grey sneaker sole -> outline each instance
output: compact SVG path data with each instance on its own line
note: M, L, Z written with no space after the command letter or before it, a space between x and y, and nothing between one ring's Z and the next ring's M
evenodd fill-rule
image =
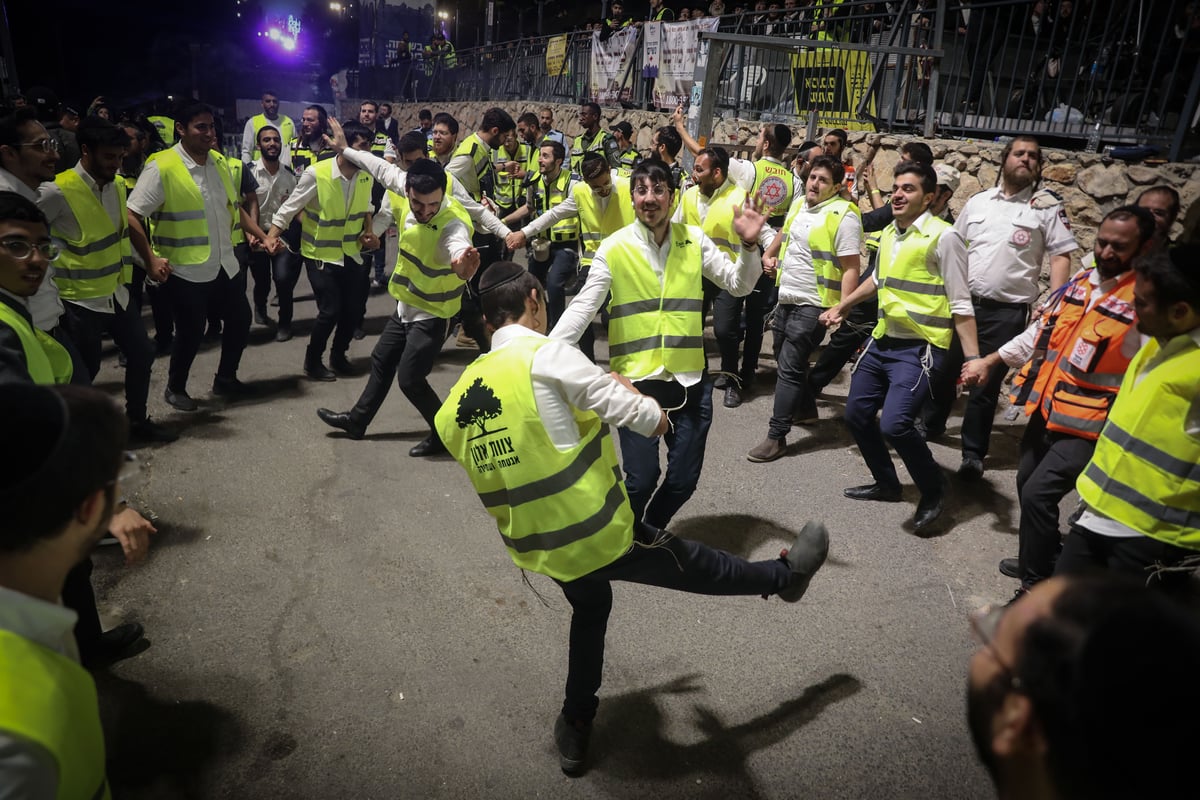
M816 521L809 521L804 525L784 558L796 576L790 585L778 593L779 599L791 603L797 602L805 595L812 578L824 563L828 555L829 543L829 534L824 524Z

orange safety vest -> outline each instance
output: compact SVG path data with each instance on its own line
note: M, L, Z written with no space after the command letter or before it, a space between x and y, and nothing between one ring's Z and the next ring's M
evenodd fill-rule
M1088 278L1090 270L1084 270L1073 279L1043 325L1042 332L1049 325L1051 333L1044 361L1025 406L1027 416L1040 408L1048 429L1094 441L1098 438L1132 358L1123 355L1125 336L1137 336L1133 298L1135 275L1132 270L1125 273L1111 293L1088 310L1091 293L1096 290ZM1013 403L1018 402L1017 391L1029 378L1031 362L1024 366L1014 383Z

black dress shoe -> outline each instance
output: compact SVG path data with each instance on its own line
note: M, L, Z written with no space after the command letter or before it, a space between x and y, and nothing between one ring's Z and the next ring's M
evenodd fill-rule
M86 667L104 666L133 656L143 651L146 647L137 647L144 637L144 627L136 622L121 625L101 634L97 641L84 649L81 655L81 660Z
M980 479L984 473L984 465L982 459L972 456L964 456L956 475L965 480L972 481Z
M253 395L253 388L234 377L229 377L217 375L214 379L211 392L215 395L228 398L243 398Z
M743 401L741 392L739 388L731 382L725 389L723 404L725 408L736 408L740 406Z
M253 315L254 323L263 326L269 326L275 323L269 316L265 307L259 307L254 309Z
M713 383L713 388L717 390L725 390L730 384L729 376L723 373L716 376Z
M351 376L355 374L355 370L352 364L344 354L331 354L329 360L329 365L336 374L344 376Z
M172 429L157 423L147 417L141 420L130 422L129 431L130 438L135 441L169 443L178 440L178 433Z
M291 340L293 337L292 331L290 325L278 325L275 335L275 342L285 342Z
M1020 579L1019 559L1010 557L1002 559L999 563L999 572L1004 576L1016 579Z
M941 515L944 507L944 495L940 494L932 497L922 497L919 502L913 518L914 530L919 531L932 525Z
M305 375L314 380L319 381L335 381L337 377L335 372L334 372L319 361L313 362L305 362L304 369Z
M872 484L864 485L846 488L842 493L850 499L886 502L899 502L902 498L900 487L890 488L877 483Z
M366 334L362 327L360 326L356 328L352 335L353 339L357 341L365 339Z
M169 387L164 389L164 398L167 403L177 410L188 412L195 412L198 408L197 403L184 391L172 391Z
M358 440L362 439L365 432L365 426L353 420L350 414L337 412L324 408L319 408L316 413L321 420L330 426L346 432L351 439Z
M436 433L432 433L425 439L409 450L410 457L423 457L442 454L448 452L439 437Z

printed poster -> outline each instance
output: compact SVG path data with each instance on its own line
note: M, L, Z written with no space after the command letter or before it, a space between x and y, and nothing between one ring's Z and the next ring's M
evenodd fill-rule
M658 65L653 90L652 106L659 108L673 108L681 103L687 103L691 97L697 65L703 61L699 49L699 35L701 31L716 32L719 21L716 17L680 22L655 24L661 31L656 47L655 59ZM649 64L649 53L644 51L645 63Z
M546 67L548 75L552 77L557 77L564 74L566 64L567 40L567 35L559 35L550 38L547 43L546 58Z
M804 117L813 110L818 111L820 125L824 127L836 127L845 129L875 131L874 125L868 121L859 119L856 110L869 86L871 78L871 66L867 52L820 48L793 56L792 62L797 116ZM874 97L871 97L865 112L875 117L876 111Z
M638 40L639 28L631 26L612 33L606 40L601 40L599 31L593 32L591 54L590 85L590 96L593 101L603 105L615 105L632 99L634 76L629 68L634 57Z

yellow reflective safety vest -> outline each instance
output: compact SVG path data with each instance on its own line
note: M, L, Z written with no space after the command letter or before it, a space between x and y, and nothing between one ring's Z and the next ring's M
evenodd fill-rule
M261 157L261 152L258 146L258 135L262 128L268 126L276 128L280 134L281 144L290 143L294 138L296 133L294 124L290 118L282 115L276 120L269 120L264 113L252 117L254 144L252 159L256 160Z
M570 169L578 175L584 154L590 152L598 152L608 157L610 149L615 151L616 146L611 134L600 128L591 140L585 142L583 133L575 137L569 154L570 158Z
M389 142L389 138L386 133L375 129L370 148L370 152L378 157L383 158Z
M453 270L449 264L438 263L438 247L441 231L450 220L459 219L467 226L469 236L474 231L469 215L459 201L448 195L448 203L426 224L408 224L409 204L407 199L389 190L389 197L394 219L398 227L398 258L388 285L389 294L397 300L443 319L448 319L458 313L461 307L461 297L466 284Z
M809 231L809 247L812 259L812 268L815 275L818 294L822 307L830 308L841 302L842 272L835 249L837 232L846 214L855 214L861 219L861 211L857 204L835 197L823 208L824 214L821 224L811 227ZM787 216L782 228L783 238L780 250L780 257L784 257L790 238L790 229L797 215L803 212L804 206L802 202L796 204ZM781 284L784 270L788 268L783 262L776 274L776 286Z
M31 321L5 302L0 301L0 323L8 326L17 334L22 346L27 373L36 385L68 384L73 376L73 366L69 352L51 336L32 325Z
M952 340L953 318L941 273L930 271L930 262L937 259L936 248L939 238L951 226L942 219L926 215L919 230L916 225L910 227L903 241L898 241L895 222L890 223L882 234L876 277L880 319L871 335L879 339L887 333L888 324L916 334L936 347L948 349Z
M55 183L61 191L77 223L80 233L74 239L58 228L51 227L51 236L62 245L60 257L55 263L54 281L62 298L70 300L110 297L119 286L132 280L132 251L126 215L126 186L123 180L114 181L114 190L117 194L119 214L115 225L98 198L76 170L69 169L55 176Z
M649 376L663 369L674 375L701 372L706 364L703 342L702 232L698 227L673 222L670 228L671 246L662 281L647 261L644 244L635 223L613 234L604 244L606 261L612 275L609 332L610 367L616 372L634 380Z
M618 166L618 174L623 177L629 178L635 166L642 160L640 153L635 146L619 153Z
M147 120L157 129L162 140L169 147L175 143L175 124L173 119L169 117L160 115L148 116Z
M683 223L699 226L725 254L736 261L742 250L741 239L733 230L734 208L745 202L746 192L731 181L727 180L714 193L710 201L707 211L702 218L699 208L699 186L693 186L684 193L681 201L683 210Z
M584 180L573 183L571 190L577 206L580 231L581 254L580 261L582 267L590 265L603 239L635 221L635 215L632 203L629 180L618 176L613 182L613 188L604 211L600 212L599 201L593 189Z
M347 257L356 261L360 259L361 247L358 240L363 231L365 220L371 209L370 199L372 179L368 173L359 170L352 179L354 184L348 209L340 178L334 175L338 159L328 159L319 162L312 168L316 177L318 212L306 206L302 213L301 236L301 253L304 258L335 263Z
M515 565L563 581L575 580L611 563L630 549L634 520L608 427L594 412L573 410L581 439L575 447L560 452L548 435L539 413L530 376L534 354L550 341L544 336L518 336L500 348L479 357L467 367L436 416L435 425L442 442L464 468L484 506L497 522L501 537Z
M478 191L472 194L472 198L477 202L481 202L483 182L492 170L492 164L490 152L490 148L479 138L478 133L474 133L460 142L453 153L452 158L465 155L470 158L480 187Z
M543 175L534 186L535 213L539 215L546 213L552 208L562 203L580 181L574 181L570 172L560 168L559 174L553 182L548 183ZM553 242L572 242L579 239L579 216L571 216L552 225L547 237Z
M1078 493L1091 509L1151 537L1178 547L1200 550L1200 436L1185 427L1200 387L1200 350L1193 341L1170 340L1165 358L1161 344L1155 339L1143 347L1129 366L1098 441L1092 459L1077 480ZM1150 360L1161 359L1147 370Z
M330 148L324 148L314 153L309 144L304 143L298 138L294 138L289 143L289 149L293 171L298 177L303 173L304 169L311 166L315 163L332 158L337 154Z
M233 223L232 242L235 246L246 241L245 234L241 219L240 211L242 204L242 196L241 189L243 178L244 165L239 158L229 158L227 162L230 172L231 181L237 196L236 206L233 210Z
M83 667L71 659L10 631L0 630L0 730L41 746L53 757L57 767L58 784L56 794L58 800L106 800L111 797L105 774L105 750L94 680Z
M505 164L510 161L515 162L523 167L527 167L532 149L529 145L519 142L515 153L510 152L502 146L493 150L492 155L493 170L495 175L493 196L499 206L506 209L513 209L521 204L523 197L522 185L523 181L504 169Z
M173 265L203 264L209 259L211 251L210 235L232 236L232 231L210 232L206 220L204 200L199 188L184 164L178 151L173 148L153 154L149 160L157 162L164 193L164 205L151 215L151 233L153 249L156 255L166 259ZM239 222L237 189L233 186L231 173L222 154L209 150L208 157L218 169L226 195L227 209L233 222Z
M762 158L754 162L756 177L750 194L760 196L767 207L768 222L777 228L791 209L795 182L794 174L787 166Z

